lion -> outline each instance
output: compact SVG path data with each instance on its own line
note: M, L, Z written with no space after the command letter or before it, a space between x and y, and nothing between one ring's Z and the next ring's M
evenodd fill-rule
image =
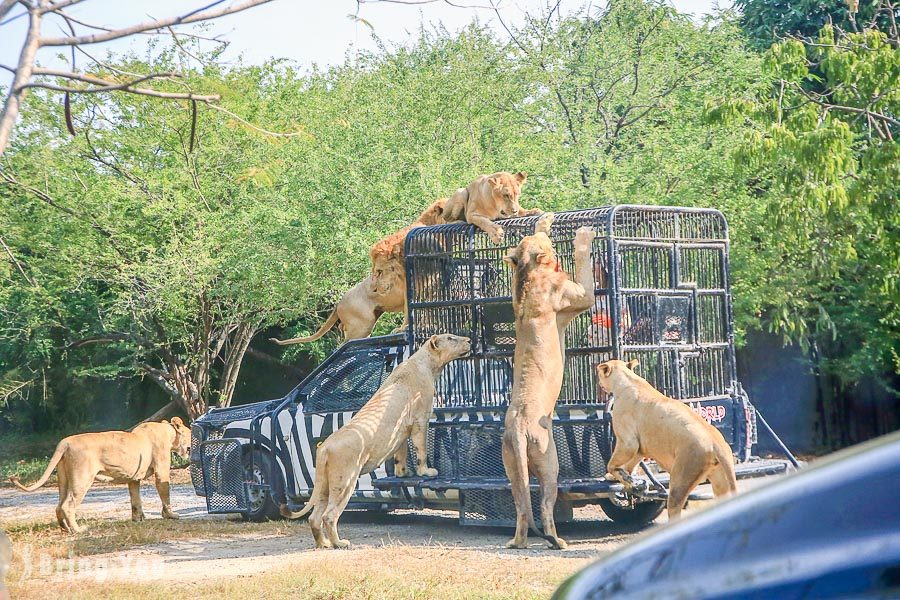
M413 223L399 230L375 243L370 250L370 258L372 266L372 279L373 289L376 294L390 294L400 292L405 300L407 296L407 286L405 270L405 240L409 232L419 227L446 224L443 214L447 199L439 199L431 204ZM403 323L394 331L404 331L408 326L408 311L404 303L403 312L404 316Z
M404 312L406 304L405 291L398 285L383 293L376 292L372 275L371 274L344 293L323 324L315 333L309 336L281 340L277 338L270 338L271 341L279 345L288 345L315 341L322 337L339 322L344 342L367 337L371 334L379 317L384 313Z
M446 198L432 203L412 224L397 231L374 244L370 250L372 273L344 294L321 327L313 335L283 340L270 338L275 344L284 345L311 342L320 339L339 322L344 342L368 337L372 332L378 319L382 314L402 312L404 316L403 323L395 331L403 331L408 325L408 313L406 307L407 290L404 263L403 243L408 232L417 227L444 223L442 215Z
M444 209L444 219L448 222L464 221L476 226L488 234L493 243L500 244L504 236L504 229L495 223L494 220L524 216L536 215L544 212L539 209L522 209L519 203L521 188L527 180L527 173L523 172L512 174L505 172L499 172L489 175L482 175L474 180L465 188L459 188L448 200Z
M665 396L632 370L639 361L612 360L597 365L598 382L604 390L613 394L612 424L617 443L607 466L607 479L617 480L631 490L636 488L631 473L643 457L650 457L671 474L667 503L668 516L671 521L679 517L691 491L704 480L709 479L716 497L737 492L733 453L721 432L693 411L683 402Z
M512 301L515 317L516 344L513 366L513 383L502 442L502 460L511 485L517 516L515 537L507 544L507 548L526 548L529 527L557 549L566 549L566 542L558 537L552 512L557 498L559 464L552 431L552 414L561 389L564 366L564 329L577 315L591 307L594 296L594 283L591 259L591 244L596 235L592 229L583 226L576 233L574 243L575 282L560 270L552 243L547 234L553 219L552 213L546 213L538 222L535 234L524 238L517 247L510 250L504 260L513 268L512 285ZM540 483L543 535L536 531L532 511L528 474L534 474Z
M353 493L360 474L370 472L391 457L395 459L395 475L406 476L407 452L407 439L411 437L416 453L418 476L435 477L438 471L427 466L427 428L433 405L436 380L446 363L470 354L471 342L469 338L448 334L434 335L416 352L393 371L373 396L346 425L327 438L317 450L314 488L310 499L302 511L294 513L285 505L280 506L282 515L292 519L300 518L311 512L309 520L317 548L346 548L350 543L338 536L337 522Z
M29 486L23 486L15 475L9 479L19 489L28 492L35 491L45 484L54 470L58 471L59 503L55 512L60 527L73 534L84 530L76 521L75 512L97 476L101 475L115 482L127 482L131 500L133 521L144 521L140 490L140 480L155 474L155 484L162 503L162 517L172 519L181 518L171 508L170 501L169 480L172 451L184 458L188 456L191 443L191 433L178 416L169 421L142 423L129 432L115 431L79 434L67 437L59 442L44 473L38 481Z

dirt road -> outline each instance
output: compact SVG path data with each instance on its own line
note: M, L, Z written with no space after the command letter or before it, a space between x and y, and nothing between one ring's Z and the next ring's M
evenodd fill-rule
M171 531L189 527L192 533L188 539L168 539L164 531L160 543L127 547L115 552L83 556L50 564L37 552L21 547L15 549L19 556L14 588L30 597L40 586L98 582L138 584L163 580L196 584L255 577L288 569L300 573L330 572L348 564L385 565L411 579L426 572L448 570L494 569L513 577L526 577L536 569L543 570L545 592L548 576L551 585L630 540L640 531L610 522L597 506L575 509L576 522L560 525L560 533L569 543L569 550L562 552L549 550L543 541L533 538L529 550L518 551L502 548L512 533L507 529L460 527L456 512L399 510L389 514L348 512L341 518L341 534L354 544L348 551L315 551L306 522L283 522L266 526L237 523L236 517L208 516L203 498L197 497L189 485L173 485L172 504L184 518L177 522L159 520L160 503L151 485L143 486L144 510L150 522ZM28 495L9 488L0 488L0 526L7 528L26 522L46 523L52 520L57 499L56 488L47 488ZM97 486L89 492L79 514L87 520L96 519L128 521L130 513L127 489L123 486ZM693 510L702 510L705 503L693 503ZM82 539L81 544L92 544L92 539ZM45 528L56 536L55 526ZM754 485L741 481L742 489ZM228 535L220 533L227 524ZM148 522L133 527L147 528ZM664 514L656 522L665 523Z

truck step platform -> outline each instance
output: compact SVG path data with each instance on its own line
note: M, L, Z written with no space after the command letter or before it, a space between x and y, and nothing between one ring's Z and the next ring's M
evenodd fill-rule
M408 477L385 477L373 481L374 486L382 491L400 487L423 489L436 491L457 490L511 490L510 481L504 477L478 477L470 476L463 479L412 476ZM624 491L622 484L602 478L588 478L584 479L560 479L558 485L560 493L620 493ZM736 476L739 480L779 474L787 472L789 465L788 461L775 459L757 459L735 465ZM640 476L635 476L636 481L645 481L647 492L645 496L661 495L651 482ZM655 473L655 478L666 487L670 478L667 472ZM698 500L707 499L708 493L703 493L696 496L692 494L691 499ZM530 482L530 488L535 491L539 487L536 479L532 478Z

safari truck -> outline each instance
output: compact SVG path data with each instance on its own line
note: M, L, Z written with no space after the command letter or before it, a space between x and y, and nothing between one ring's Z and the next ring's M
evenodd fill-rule
M533 232L538 216L503 220L504 245L494 245L482 231L466 223L412 229L405 241L409 326L404 333L346 342L284 397L231 408L213 409L192 424L191 476L197 494L205 496L209 513L239 513L249 520L277 518L281 502L298 511L311 496L316 466L316 449L371 397L391 371L434 334L448 332L472 339L472 355L449 363L438 380L428 436L428 464L439 471L437 477L395 477L393 460L359 478L350 507L382 511L398 508L455 509L463 525L513 526L516 514L501 457L503 422L511 391L516 338L511 299L511 271L502 260L508 249ZM595 365L608 359L641 360L637 372L665 394L683 401L722 432L734 451L738 478L767 476L788 470L789 461L753 457L758 424L767 428L736 377L727 225L720 211L692 208L621 205L558 213L550 231L563 269L571 274L574 232L586 224L598 233L592 248L596 302L566 328L564 381L554 415L553 432L560 463L557 521L571 520L574 507L597 503L613 521L634 524L650 523L664 508L668 475L648 460L640 466L646 489L633 495L603 477L615 442L611 424L612 402L596 384ZM408 472L415 473L415 450L410 443Z

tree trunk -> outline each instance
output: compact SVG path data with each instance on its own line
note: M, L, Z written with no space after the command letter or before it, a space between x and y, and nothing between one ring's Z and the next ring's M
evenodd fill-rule
M150 416L144 419L127 430L130 431L142 423L150 422L159 420L175 412L179 405L174 401L171 401Z
M220 407L227 407L231 405L240 369L249 344L256 332L256 325L245 321L237 327L231 344L226 353L225 362L221 380L218 403Z
M31 80L37 50L40 46L40 31L42 19L42 14L39 7L28 8L29 26L16 69L15 75L7 96L0 119L0 155L3 154L8 144L28 88L22 87ZM44 5L47 0L41 0L40 6Z

